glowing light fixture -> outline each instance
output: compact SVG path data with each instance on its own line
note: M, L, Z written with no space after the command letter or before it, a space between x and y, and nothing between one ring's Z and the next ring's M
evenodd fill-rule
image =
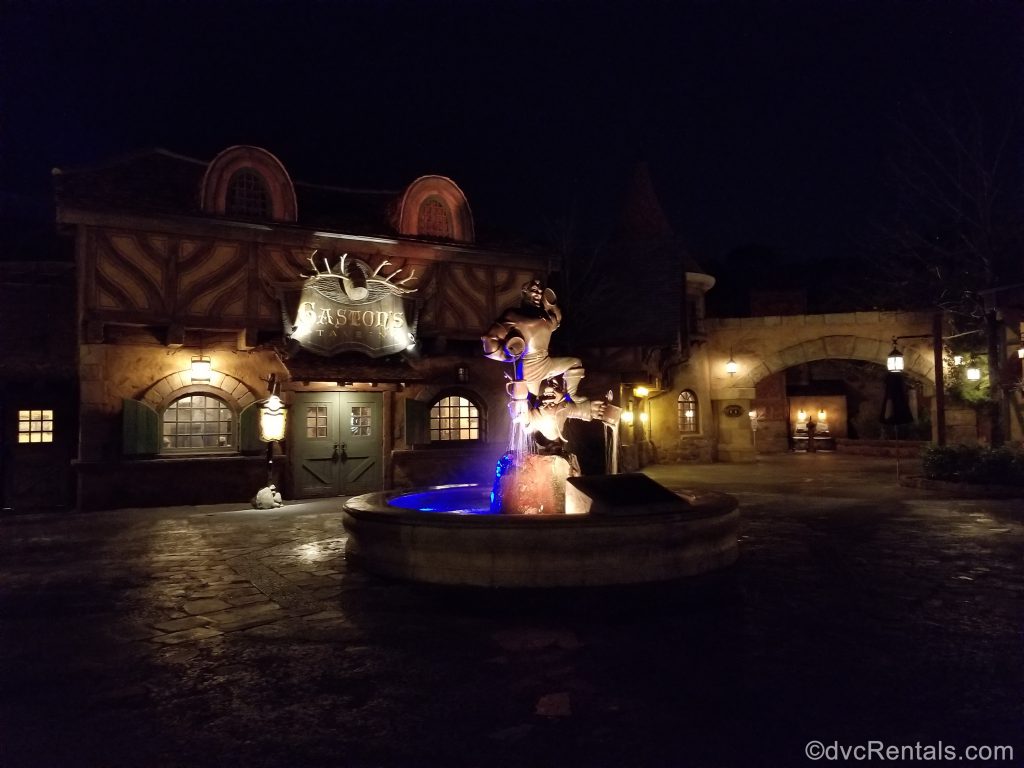
M802 423L807 421L807 412L803 409L799 409L797 413L797 421Z
M893 346L886 360L887 369L891 372L900 372L904 370L904 357L897 347L897 341L896 337L893 337Z
M192 382L209 382L211 379L212 363L209 357L200 354L196 356L191 356L190 369L191 378Z
M286 414L287 410L278 395L274 393L260 406L260 439L266 442L282 441L285 437Z
M953 363L955 366L959 366L963 364L963 355L953 355Z
M979 381L981 378L981 371L976 365L972 364L967 368L966 372L966 376L968 380L973 381Z
M728 375L732 376L738 372L738 365L733 358L731 349L730 352L730 356L728 360L725 365L725 369Z
M634 420L634 416L632 410L624 410L621 415L621 421L626 424L632 424Z
M693 409L689 408L684 411L684 416L688 419L690 419L694 417L695 413Z
M645 411L640 414L640 419L641 423L646 424L648 421L648 415Z
M633 388L633 394L638 397L646 397L650 394L650 390L646 387L642 385L639 385Z
M818 411L818 416L819 422L827 422L827 415L826 410L823 408Z

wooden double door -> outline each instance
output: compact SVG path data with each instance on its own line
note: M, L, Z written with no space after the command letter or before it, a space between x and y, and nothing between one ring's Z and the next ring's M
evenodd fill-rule
M355 495L380 490L382 486L382 457L383 453L382 392L327 392L323 393L295 393L290 410L290 443L293 495L298 498Z

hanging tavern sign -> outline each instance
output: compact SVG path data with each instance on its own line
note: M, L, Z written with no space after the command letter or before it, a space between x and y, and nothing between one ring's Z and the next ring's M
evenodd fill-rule
M415 344L415 304L406 297L417 289L403 287L415 277L415 269L402 280L394 280L404 270L398 269L385 277L379 273L391 263L384 260L373 270L368 263L358 259L349 259L345 253L333 269L326 259L322 260L323 270L309 257L315 273L303 276L305 283L289 286L278 286L278 296L282 304L285 324L285 335L310 352L326 356L348 351L360 351L372 357L380 357L401 351Z

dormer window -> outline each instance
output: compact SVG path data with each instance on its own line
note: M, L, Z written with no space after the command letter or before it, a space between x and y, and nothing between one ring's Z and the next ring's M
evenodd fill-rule
M475 238L472 215L464 194L454 182L446 177L432 175L420 177L406 188L398 206L396 223L398 232L403 235L449 241L471 243Z
M434 195L425 199L419 207L417 231L420 236L448 239L452 239L453 233L451 216L447 205L439 198Z
M294 188L286 169L275 156L261 148L249 146L233 146L221 152L208 166L201 185L202 206L205 213L246 219L294 223L297 219L297 205Z
M256 172L247 168L236 171L229 181L225 206L225 213L230 216L264 220L270 218L271 210L270 198L267 187L262 177Z

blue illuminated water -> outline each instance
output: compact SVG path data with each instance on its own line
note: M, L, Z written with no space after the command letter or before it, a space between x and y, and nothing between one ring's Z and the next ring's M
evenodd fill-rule
M423 491L401 495L387 500L390 506L413 511L468 515L481 515L498 514L491 511L490 489L480 485L452 485L450 486L441 486Z

